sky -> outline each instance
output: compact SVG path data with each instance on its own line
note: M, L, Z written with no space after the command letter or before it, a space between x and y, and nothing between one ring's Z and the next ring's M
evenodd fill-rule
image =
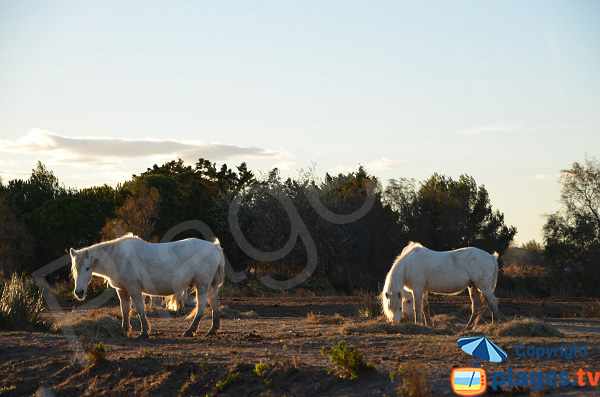
M200 157L233 166L245 161L254 171L278 167L284 176L297 176L300 170L315 166L317 174L355 171L359 164L382 181L403 177L424 180L436 172L456 178L466 173L488 189L493 207L503 212L507 223L517 227L516 244L540 238L545 215L560 209L560 171L588 156L600 156L600 3L596 1L432 1L428 2L286 1L58 1L0 0L0 175L3 181L28 177L39 159L69 188L121 182L155 164L181 157L192 164Z

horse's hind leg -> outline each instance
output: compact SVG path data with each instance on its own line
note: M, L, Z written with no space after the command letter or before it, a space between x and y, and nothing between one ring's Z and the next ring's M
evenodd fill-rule
M183 336L189 337L194 336L199 324L199 322L206 308L207 304L207 297L208 293L206 285L200 285L196 282L196 292L197 298L196 307L192 313L195 316L190 326Z
M129 336L130 324L131 300L131 298L127 291L123 289L118 289L117 292L120 302L121 309L122 315L122 327L124 332L126 336Z
M219 318L220 302L218 292L218 288L212 285L209 287L208 298L208 303L210 304L212 311L212 325L210 329L207 334L208 335L216 334L218 329L220 328L220 316Z
M499 321L500 317L499 316L498 305L497 300L493 292L493 290L487 289L485 290L481 290L481 292L484 296L488 303L492 311L492 323L496 322L494 321Z
M480 318L483 311L484 307L479 291L473 286L468 287L470 297L472 304L472 313L468 323L464 329L467 330L473 328L478 322Z
M144 298L142 294L141 290L134 293L132 291L128 291L132 299L137 311L140 318L142 331L139 337L142 338L148 338L150 330L150 327L146 317L145 310L145 305Z

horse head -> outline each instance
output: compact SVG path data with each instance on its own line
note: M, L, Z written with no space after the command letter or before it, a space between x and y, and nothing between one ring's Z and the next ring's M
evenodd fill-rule
M87 288L92 276L93 269L92 268L93 262L90 253L88 249L78 251L72 248L71 247L70 253L72 264L72 269L75 285L74 293L77 299L82 300L84 299Z

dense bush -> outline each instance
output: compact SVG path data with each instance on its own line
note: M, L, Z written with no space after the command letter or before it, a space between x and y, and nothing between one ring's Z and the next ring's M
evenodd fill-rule
M13 274L6 284L0 284L0 329L5 330L48 330L50 326L49 322L44 319L42 315L43 307L43 298L41 293L33 281L23 276Z

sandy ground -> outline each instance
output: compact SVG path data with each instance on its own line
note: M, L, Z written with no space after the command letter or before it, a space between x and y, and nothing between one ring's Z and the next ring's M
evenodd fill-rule
M390 381L389 373L400 365L423 373L434 395L453 395L450 384L450 372L454 367L471 366L472 359L457 347L457 336L403 335L372 334L366 335L342 335L338 324L312 324L306 320L307 313L338 314L356 321L367 321L358 317L359 299L352 297L318 297L312 298L273 297L222 299L223 304L241 312L254 311L258 318L223 319L220 333L215 336L202 336L210 327L209 315L202 319L199 336L187 338L180 336L191 322L181 315L170 318L151 317L152 334L149 340L83 337L81 341L89 347L103 341L107 351L105 361L93 366L81 367L63 334L16 332L0 332L0 395L33 395L42 387L51 389L58 395L207 395L212 394L235 395L324 395L395 395L399 383ZM509 354L506 363L481 363L490 378L492 371L506 371L509 366L515 371L569 372L572 380L579 368L600 372L600 319L561 318L564 314L580 312L586 300L546 299L500 299L500 309L507 318L518 315L542 318L560 329L566 336L547 338L500 337L491 339ZM375 365L376 371L355 380L341 379L328 371L330 363L321 353L321 347L331 347L342 339L361 350L367 360ZM588 357L543 359L515 356L516 345L557 347L574 344L588 346ZM469 302L467 297L432 297L431 307L434 314L455 313ZM596 387L580 387L546 388L532 394L571 395L600 395L600 384ZM490 395L530 395L529 388L512 388L505 386L502 391L487 390ZM255 365L261 361L269 366L268 384L253 372ZM239 375L228 387L217 388L217 382L224 381L230 372Z

